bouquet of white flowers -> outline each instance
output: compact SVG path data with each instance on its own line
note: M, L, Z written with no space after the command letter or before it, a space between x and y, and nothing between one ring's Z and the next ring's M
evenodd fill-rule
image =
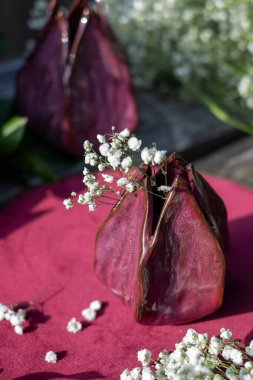
M142 363L142 368L137 367L132 370L125 369L119 378L122 380L214 380L222 380L226 379L233 380L253 380L253 363L252 359L253 353L253 341L245 348L241 345L239 341L232 339L232 334L230 330L222 328L219 337L213 336L209 338L207 333L201 334L192 329L189 329L181 342L176 344L175 350L172 353L165 349L159 353L158 359L154 360L151 356L151 352L147 349L140 350L137 354L138 361Z

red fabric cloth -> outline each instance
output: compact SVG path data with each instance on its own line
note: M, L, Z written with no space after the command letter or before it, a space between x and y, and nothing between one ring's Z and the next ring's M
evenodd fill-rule
M42 291L48 288L48 292L42 297L44 302L32 316L31 322L23 336L16 335L7 320L0 322L0 377L4 379L119 379L120 373L127 367L132 368L138 365L136 353L139 349L148 348L156 355L163 348L173 349L175 342L181 339L189 327L211 334L218 334L221 327L231 328L235 337L248 344L253 337L252 323L253 309L253 278L252 273L253 255L253 192L236 184L217 178L206 177L211 184L224 200L228 210L231 247L227 260L227 281L224 303L220 310L203 320L181 326L144 326L134 322L130 310L97 279L93 271L93 252L95 233L108 210L104 208L94 213L88 213L85 207L77 207L67 213L61 202L72 191L80 187L81 180L78 176L55 185L42 187L27 193L14 201L0 213L0 232L1 236L0 249L0 302L10 304L19 301L32 300ZM90 324L85 323L82 331L75 335L67 332L66 327L68 321L73 317L82 320L80 312L94 299L99 299L106 303L100 316ZM44 356L49 349L59 353L60 361L55 364L45 363Z

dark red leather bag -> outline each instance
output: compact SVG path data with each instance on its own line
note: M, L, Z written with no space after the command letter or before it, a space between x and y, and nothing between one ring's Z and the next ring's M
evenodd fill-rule
M131 77L118 43L103 14L99 9L95 12L84 0L74 1L67 15L60 11L57 3L52 4L51 15L34 50L27 59L17 76L17 92L16 101L18 112L28 117L30 126L35 129L56 147L77 155L83 152L83 142L85 138L97 144L96 135L109 133L113 125L120 131L127 127L130 131L135 131L137 124L137 110L132 88Z
M95 269L98 276L114 293L123 299L125 303L131 305L136 320L143 323L158 324L175 324L189 322L205 316L213 312L221 306L223 298L225 271L225 253L228 243L227 215L225 206L221 199L200 174L195 171L193 166L187 164L178 154L173 154L168 159L167 183L172 186L172 190L168 194L165 201L151 193L156 191L150 184L150 180L146 180L144 189L129 193L118 202L98 231L96 240L95 253ZM164 185L164 175L159 172L155 174L157 186Z

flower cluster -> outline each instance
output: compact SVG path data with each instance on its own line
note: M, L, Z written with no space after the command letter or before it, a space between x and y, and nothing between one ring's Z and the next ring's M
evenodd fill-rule
M172 353L165 349L159 353L158 359L153 360L150 351L146 349L141 350L137 353L137 357L143 367L138 367L131 370L125 369L119 378L122 380L192 380L205 380L221 380L225 379L234 380L253 380L253 362L251 357L253 356L253 341L244 349L238 341L232 339L232 334L229 329L221 328L219 337L212 336L210 339L207 333L201 334L192 329L189 329L181 342L175 345L175 349Z
M77 203L85 205L88 205L89 211L95 211L98 204L103 203L116 203L117 199L126 193L130 193L143 188L143 181L147 174L147 167L159 167L164 175L164 185L158 187L157 191L161 193L158 196L165 198L167 192L171 190L171 186L167 186L166 157L166 151L157 149L155 144L149 148L147 147L141 148L142 142L126 128L118 134L112 126L112 133L108 135L96 135L100 145L97 153L90 141L86 140L84 143L84 152L85 164L98 169L98 174L96 177L86 166L83 171L83 182L87 187L87 191L78 196ZM72 197L62 201L67 209L71 209L75 203ZM71 196L76 197L76 193L72 191ZM150 178L152 185L155 185L155 181ZM111 172L103 173L108 168ZM115 184L114 188L111 183Z
M90 322L96 319L97 315L97 313L102 307L102 302L98 300L95 300L90 303L89 307L83 310L82 311L81 313L83 317L86 321ZM72 318L68 323L67 326L67 330L70 332L75 334L82 330L82 323L76 320L76 318Z
M7 320L13 326L14 330L18 335L22 335L23 333L24 328L23 326L26 321L26 312L25 310L20 308L16 311L4 304L0 303L0 321Z
M206 0L202 1L180 0L123 0L119 2L115 0L107 0L105 3L111 23L126 46L134 71L137 83L146 86L160 85L163 91L166 85L175 85L175 78L182 84L181 91L187 91L187 95L196 97L203 101L202 92L212 100L213 106L209 103L209 107L213 112L217 111L214 104L225 110L232 116L236 114L250 126L252 132L251 114L253 107L253 72L252 65L253 43L253 5L252 1L226 0ZM220 112L220 118L225 115Z

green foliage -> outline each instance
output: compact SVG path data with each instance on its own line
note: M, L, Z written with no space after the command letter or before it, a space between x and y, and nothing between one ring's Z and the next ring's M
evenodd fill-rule
M15 116L10 119L0 127L0 156L3 156L8 155L14 152L18 147L21 142L22 138L23 138L27 123L27 118Z

